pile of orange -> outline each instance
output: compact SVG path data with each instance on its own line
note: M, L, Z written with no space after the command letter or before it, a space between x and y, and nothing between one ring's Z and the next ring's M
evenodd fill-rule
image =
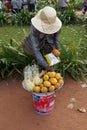
M41 92L42 93L47 92L51 92L59 88L63 83L63 79L60 73L57 73L53 71L54 72L45 72L43 76L42 77L42 81L40 85L34 87L33 92L40 93Z

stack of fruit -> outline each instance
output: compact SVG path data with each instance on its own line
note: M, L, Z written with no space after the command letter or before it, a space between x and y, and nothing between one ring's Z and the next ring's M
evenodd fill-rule
M35 66L28 66L27 69L25 69L26 74L24 75L24 79L23 83L24 87L27 91L39 93L43 93L50 92L54 91L61 87L63 84L63 79L60 73L54 72L54 71L52 72L42 71L40 74L37 68L37 66L33 65Z
M31 92L42 93L50 92L58 90L58 88L60 88L63 84L63 79L60 73L54 72L55 71L51 72L43 71L40 73L39 72L37 65L31 65L33 66L29 66L25 67L24 72L24 78L23 85L26 90ZM56 57L59 57L60 56L60 52L56 49L53 49L52 52Z
M34 89L33 87L33 92L40 93L41 92L42 93L47 92L51 92L56 90L60 87L61 87L63 83L63 79L60 73L57 73L53 71L54 72L45 72L43 76L41 77L42 81L42 82L39 83L41 84L35 85Z

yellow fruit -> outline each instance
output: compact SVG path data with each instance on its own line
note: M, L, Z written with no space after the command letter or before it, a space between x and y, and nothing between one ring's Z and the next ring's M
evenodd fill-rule
M60 56L60 52L56 49L53 49L52 52L56 57Z
M46 87L42 87L41 90L42 93L47 92L48 92L48 88Z
M63 77L61 76L59 80L62 80L63 82Z
M55 86L51 85L49 88L49 92L54 91L55 90Z
M40 83L40 87L43 87L44 86L43 82L41 85Z
M58 82L61 86L63 84L63 80L61 79L60 78Z
M43 83L45 87L50 87L51 85L52 84L48 81L44 81Z
M51 84L55 85L57 83L57 79L55 78L50 78L49 80Z
M57 80L61 78L61 74L59 73L57 73L56 72L55 77Z
M45 74L43 77L43 80L48 80L49 78L49 76Z
M46 75L48 75L50 78L51 72L47 72Z
M33 90L34 92L39 93L40 91L40 86L35 86Z
M51 78L55 77L56 72L53 71L53 73L52 71L50 76Z
M55 86L55 90L56 89L60 87L60 83L57 82Z
M51 78L55 77L55 73L56 74L53 70L53 72L47 72L47 75Z

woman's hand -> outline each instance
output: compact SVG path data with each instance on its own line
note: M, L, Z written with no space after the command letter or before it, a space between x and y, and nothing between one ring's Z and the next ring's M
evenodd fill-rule
M49 66L45 67L45 70L48 71L53 71L53 66Z

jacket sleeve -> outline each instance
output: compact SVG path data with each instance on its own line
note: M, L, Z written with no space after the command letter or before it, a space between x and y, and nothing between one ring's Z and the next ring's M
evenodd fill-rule
M43 67L49 66L48 65L48 64L43 56L40 51L39 40L39 32L33 27L31 28L30 39L31 45L33 53L37 62L37 64ZM33 29L32 30L32 28L33 28Z
M57 49L60 48L60 42L59 38L60 32L62 30L60 30L54 34L54 42L55 46Z

